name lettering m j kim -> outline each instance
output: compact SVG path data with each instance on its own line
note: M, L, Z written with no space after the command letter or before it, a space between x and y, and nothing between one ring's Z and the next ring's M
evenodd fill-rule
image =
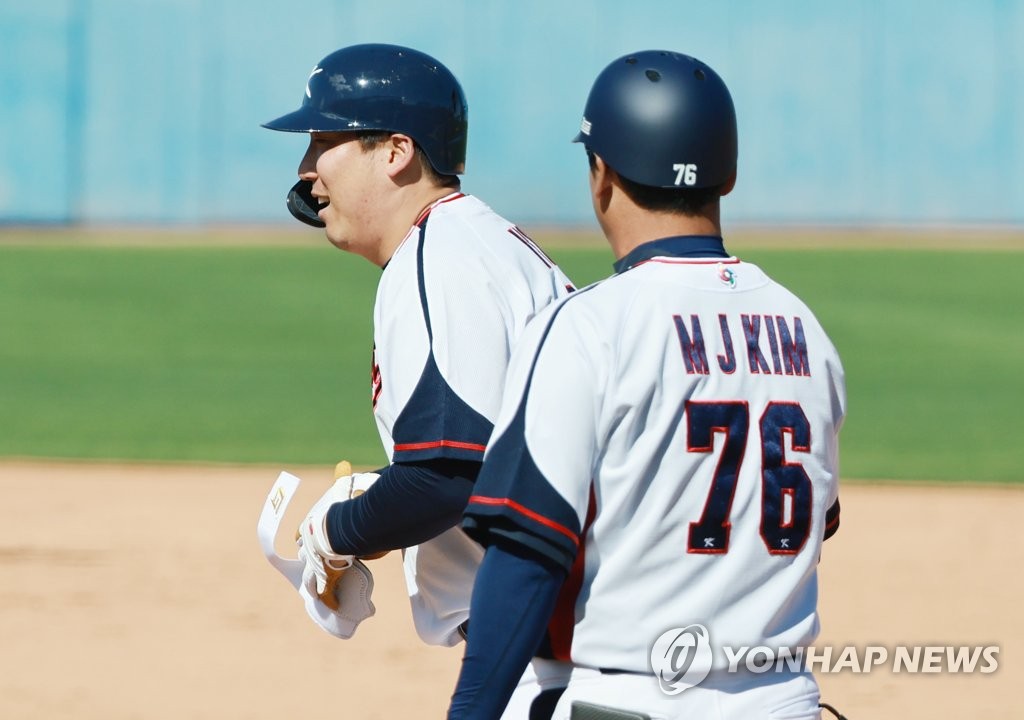
M789 320L780 315L741 314L731 320L727 314L718 314L718 321L722 352L716 356L718 369L727 374L737 371L737 359L732 331L732 327L739 327L742 335L742 347L746 349L746 369L750 374L779 375L811 377L808 350L801 319L798 315ZM691 314L688 321L678 314L673 317L687 374L709 375L710 371L703 329L698 314ZM762 347L762 337L767 343L767 348Z

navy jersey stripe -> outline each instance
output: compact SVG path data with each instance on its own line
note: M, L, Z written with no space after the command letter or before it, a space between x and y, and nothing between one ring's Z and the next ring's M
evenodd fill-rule
M447 382L438 367L434 353L432 327L426 289L424 255L429 213L420 220L417 253L417 280L422 312L428 336L429 352L419 380L409 399L395 420L392 432L394 462L413 462L441 458L460 460L481 461L494 425L484 416L459 397Z
M554 267L554 261L549 258L538 245L517 226L512 226L507 231L514 236L545 264L549 268Z
M824 539L829 539L838 531L840 523L840 504L838 498L826 512L826 522L824 534Z
M422 219L422 221L419 226L419 232L417 252L417 277L420 300L425 323L431 348L431 355L433 351L432 346L433 336L426 291L423 254L425 244L427 223L429 219L429 214Z
M493 441L466 509L463 529L481 545L488 546L500 540L509 541L547 558L568 572L579 550L580 526L576 512L541 473L524 442L525 401L507 430Z
M575 511L538 468L525 442L525 416L529 392L540 353L556 318L568 302L596 286L591 286L564 300L552 313L543 331L531 364L526 384L513 420L501 435L492 441L489 453L477 481L476 489L467 507L463 527L468 534L486 547L499 539L508 540L550 559L569 572L580 547L580 521Z
M459 397L444 379L431 352L428 357L421 376L408 401L395 420L392 430L393 462L409 462L437 458L444 458L481 461L494 425L484 416Z
M569 538L575 546L579 546L579 535L563 525L540 514L509 498L497 498L478 495L474 495L469 498L470 503L481 505L500 506L505 507L531 520L554 530Z

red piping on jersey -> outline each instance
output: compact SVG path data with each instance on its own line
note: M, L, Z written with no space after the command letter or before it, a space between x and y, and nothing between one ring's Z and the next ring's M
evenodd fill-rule
M578 547L579 543L579 539L576 534L561 524L543 516L508 498L496 498L474 495L469 498L469 503L475 503L485 505L499 505L507 507L541 524L562 534L571 539L574 544Z
M538 245L517 226L512 226L506 230L515 237L540 259L549 268L554 267L555 263L542 251Z
M441 199L431 204L419 215L414 223L414 226L418 226L430 213L433 209L439 205L459 199L466 196L463 193L459 192Z
M825 528L826 533L834 532L835 528L837 528L840 522L840 517L837 513L836 516L829 522L827 524Z
M447 440L441 440L428 442L399 444L394 445L394 452L402 452L444 447L471 450L481 452L486 451L486 446L479 444Z
M560 591L547 630L554 659L565 661L571 660L571 649L576 621L575 608L583 583L585 571L585 544L578 552L571 569ZM587 513L581 535L585 537L596 516L596 497L593 484L591 484L590 494Z

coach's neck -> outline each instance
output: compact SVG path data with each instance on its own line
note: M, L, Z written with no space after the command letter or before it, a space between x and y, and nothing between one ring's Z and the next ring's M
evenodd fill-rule
M625 191L616 172L596 157L596 167L591 173L592 200L597 219L611 247L617 261L641 244L666 237L693 235L712 235L721 236L720 204L718 200L708 203L699 214L687 215L673 212L649 210L639 206ZM726 186L726 192L731 191L735 178Z

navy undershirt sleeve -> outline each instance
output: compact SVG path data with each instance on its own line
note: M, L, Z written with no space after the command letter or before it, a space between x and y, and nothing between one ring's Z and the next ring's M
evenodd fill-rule
M501 715L519 680L541 643L566 574L563 569L531 551L502 543L488 547L476 577L471 602L467 644L458 681L449 711L448 720L490 720Z
M435 459L411 463L395 463L380 471L380 478L362 495L350 501L335 504L327 511L326 524L327 536L333 550L338 554L364 556L388 550L410 547L426 541L459 524L480 468L480 462L446 459Z

